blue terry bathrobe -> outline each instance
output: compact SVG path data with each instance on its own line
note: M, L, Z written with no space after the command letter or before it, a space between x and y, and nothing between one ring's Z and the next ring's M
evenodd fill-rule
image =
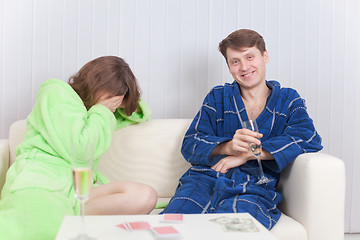
M263 161L263 168L266 176L275 180L267 184L255 185L259 178L259 168L256 160L251 160L239 167L233 168L224 174L211 169L218 161L225 157L225 155L210 157L212 150L221 143L231 140L236 130L243 127L243 122L249 119L237 83L233 83L215 87L207 95L200 110L191 124L183 140L182 153L185 159L193 165L180 179L178 187L175 194L163 213L215 213L248 212L270 230L280 218L281 213L277 206L281 201L282 197L281 193L277 191L276 187L281 171L299 155L308 152L315 152L322 149L321 138L315 129L313 123L306 110L305 102L293 88L281 88L279 83L275 81L266 81L267 86L272 90L267 100L266 106L256 120L260 131L264 135L261 139L263 149L274 155L274 160Z

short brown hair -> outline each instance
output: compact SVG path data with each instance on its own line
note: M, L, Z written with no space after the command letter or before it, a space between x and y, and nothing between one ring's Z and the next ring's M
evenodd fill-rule
M121 58L114 56L104 56L94 59L86 64L74 75L69 79L69 83L71 86L77 93L83 101L87 109L91 108L91 106L95 105L101 96L101 94L108 93L114 96L124 95L123 104L126 114L129 116L137 109L140 96L140 90L137 81L128 64Z
M229 48L237 50L243 48L248 48L256 46L260 51L263 54L266 50L265 42L262 36L256 32L252 30L246 29L241 29L233 32L224 39L219 43L219 50L225 58L227 62L227 57L226 52L228 47Z

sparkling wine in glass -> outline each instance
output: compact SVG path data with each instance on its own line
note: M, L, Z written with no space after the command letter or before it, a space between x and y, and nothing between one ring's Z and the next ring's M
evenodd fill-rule
M260 156L261 156L262 149L262 145L261 144L249 143L249 147L252 152L256 158L258 162L259 166L260 174L260 179L255 183L259 185L273 181L273 179L270 179L265 176L263 170ZM252 131L259 133L258 127L256 121L254 120L249 120L244 122L244 128L246 128Z
M89 167L74 167L73 169L72 167L73 178L75 193L75 197L80 201L84 202L84 203L88 200L90 189L92 185L92 169Z
M72 163L71 161L72 169L73 182L74 184L75 198L79 201L80 205L81 227L80 233L73 240L93 240L94 238L89 237L85 232L85 225L84 212L85 204L89 198L90 190L92 185L93 175L93 145L89 144L85 146L79 146L74 143L72 151Z

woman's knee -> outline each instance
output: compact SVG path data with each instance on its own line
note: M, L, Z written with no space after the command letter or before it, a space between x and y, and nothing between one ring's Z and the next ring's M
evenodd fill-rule
M141 183L128 181L126 181L121 182L122 186L123 186L123 190L126 195L129 199L128 200L132 202L135 206L136 211L135 214L147 214L151 212L155 207L157 202L158 196L157 192L154 188L148 185Z
M155 189L152 187L148 185L143 184L140 188L139 191L140 192L142 197L141 196L142 201L141 205L143 206L142 213L147 214L151 212L155 207L157 202L158 196L158 195Z

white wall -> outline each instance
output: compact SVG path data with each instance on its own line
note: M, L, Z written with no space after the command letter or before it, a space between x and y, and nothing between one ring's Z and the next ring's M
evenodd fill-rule
M360 1L354 0L166 0L0 0L0 138L7 138L9 125L16 120L25 118L30 111L41 83L50 78L56 77L65 80L84 64L93 58L103 55L119 55L129 63L138 79L144 96L153 110L154 118L193 118L207 91L216 84L232 81L217 47L218 43L232 31L239 28L252 28L264 36L270 56L267 72L267 79L276 79L284 85L296 88L307 101L309 111L323 139L324 151L344 159L347 169L347 185L345 231L360 232L360 175L356 174L360 169L357 149L360 145L360 106L360 16Z

